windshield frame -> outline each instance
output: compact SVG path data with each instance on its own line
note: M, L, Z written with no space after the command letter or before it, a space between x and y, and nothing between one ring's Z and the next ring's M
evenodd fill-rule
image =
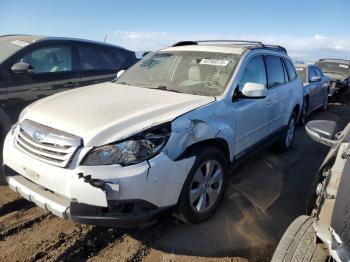
M4 47L3 48L3 53L6 49L8 52L2 56L0 54L0 64L2 64L10 58L30 45L31 43L28 42L20 39L16 39L8 38L6 36L2 38L0 38L0 46ZM24 43L22 46L15 43L16 41ZM9 47L12 47L11 50L7 50L11 48Z
M143 88L153 89L179 93L193 95L209 97L221 97L225 96L227 91L229 91L233 81L243 57L245 54L245 52L241 53L242 54L231 52L223 52L212 50L208 51L198 50L171 50L164 49L154 52L152 52L143 58L123 73L120 77L112 81L117 84L130 85L138 87ZM223 54L235 56L236 62L232 68L231 72L228 74L226 83L223 86L218 94L214 95L198 94L194 94L187 92L181 92L171 89L167 90L163 86L153 87L133 85L132 83L122 83L117 80L122 80L123 76L135 67L139 66L142 63L147 59L157 54L164 53L168 53L166 52L173 53L178 53L176 52L182 53L186 52L193 53L204 53ZM216 59L214 58L208 58L211 59Z

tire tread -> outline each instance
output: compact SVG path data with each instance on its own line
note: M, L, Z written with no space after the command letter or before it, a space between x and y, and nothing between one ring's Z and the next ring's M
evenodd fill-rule
M304 215L297 218L288 228L280 241L271 261L274 262L298 262L309 261L320 262L327 261L328 256L326 251L319 246L316 241L316 235L313 226L313 218Z

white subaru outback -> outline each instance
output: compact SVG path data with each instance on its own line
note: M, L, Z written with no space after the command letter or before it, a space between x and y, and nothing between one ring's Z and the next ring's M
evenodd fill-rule
M179 42L171 47L150 54L111 83L98 84L57 94L33 103L23 111L18 122L7 135L4 145L3 168L9 186L26 198L57 215L81 223L119 227L143 224L155 220L158 215L171 211L188 223L197 223L205 220L216 210L224 194L230 166L264 145L277 143L283 152L291 146L303 101L303 91L302 82L298 77L285 49L279 46L265 45L259 42L237 41L207 41L189 42Z

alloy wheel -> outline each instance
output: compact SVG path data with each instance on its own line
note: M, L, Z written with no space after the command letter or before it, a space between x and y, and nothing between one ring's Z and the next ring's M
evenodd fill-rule
M219 197L222 188L223 178L223 171L221 165L217 161L213 160L207 160L197 169L193 178L190 189L190 194L189 196L191 205L194 210L199 213L203 213L209 209L215 204Z
M288 129L285 142L287 147L289 147L290 146L294 136L296 128L296 121L294 117L292 117L289 123Z

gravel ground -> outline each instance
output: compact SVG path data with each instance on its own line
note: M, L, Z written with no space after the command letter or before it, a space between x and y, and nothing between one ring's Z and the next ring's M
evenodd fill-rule
M206 222L199 225L186 225L169 216L149 227L142 229L111 229L77 224L58 218L35 206L10 190L6 185L0 185L0 261L142 261L269 261L280 238L290 222L305 212L306 198L312 180L328 150L325 146L316 143L306 136L304 128L298 128L292 151L281 155L270 149L261 152L243 163L232 172L226 196L217 213ZM350 119L350 110L349 95L344 95L343 101L331 103L327 112L315 112L309 119L329 119L337 121L341 130Z

